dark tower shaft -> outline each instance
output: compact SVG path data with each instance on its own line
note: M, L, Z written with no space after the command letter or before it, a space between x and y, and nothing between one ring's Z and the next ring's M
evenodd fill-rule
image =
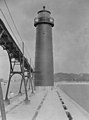
M35 18L34 23L35 28L36 26L36 45L35 60L35 85L38 86L53 86L54 84L53 65L53 53L52 38L52 27L54 26L54 22L53 18L50 17L51 12L46 10L45 11L45 7L42 8L44 9L38 12L38 16L39 17Z

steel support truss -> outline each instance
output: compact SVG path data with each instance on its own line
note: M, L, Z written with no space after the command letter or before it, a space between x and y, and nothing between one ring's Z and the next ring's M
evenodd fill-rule
M20 74L22 77L21 83L20 86L19 93L23 93L21 91L23 81L24 83L26 97L25 100L28 101L27 87L27 83L29 82L29 89L30 89L30 84L33 85L31 84L32 82L30 78L31 73L32 72L28 70L24 68L23 69L23 65L22 58L20 58L20 61L18 61L14 58L13 58L11 53L8 52L9 59L10 63L10 70L9 79L6 92L5 100L9 105L10 103L10 101L8 97L9 90L12 76L16 74ZM20 66L20 71L15 70L16 65L17 66ZM32 90L33 92L33 87L32 85L31 88L32 86ZM24 69L24 71L22 70Z

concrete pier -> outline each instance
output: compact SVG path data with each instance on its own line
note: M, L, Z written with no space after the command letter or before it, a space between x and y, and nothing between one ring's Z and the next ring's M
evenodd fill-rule
M88 113L76 103L61 90L57 87L56 87L52 89L52 90L48 88L46 89L41 89L40 87L40 90L36 90L34 95L31 95L31 94L30 90L28 93L30 101L31 100L30 104L26 105L24 102L25 94L22 96L18 96L17 99L14 98L10 105L9 105L5 107L6 111L7 120L38 120L50 120L48 119L55 120L88 120L89 118L89 113ZM72 118L73 119L69 119L67 112L68 113L70 113ZM65 105L67 109L64 109L64 106ZM62 103L64 102L64 104ZM0 119L1 120L1 116Z

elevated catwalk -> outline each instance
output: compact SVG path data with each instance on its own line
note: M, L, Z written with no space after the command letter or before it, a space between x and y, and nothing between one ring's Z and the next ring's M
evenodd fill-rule
M6 114L7 120L88 120L89 116L89 114L82 108L76 103L65 94L60 88L56 87L52 88L44 87L38 88L38 86L34 94L32 94L29 92L28 91L29 99L31 100L29 104L25 104L24 99L25 95L19 96L15 99L15 97L12 101L11 104L5 107L6 111ZM1 120L1 116L0 119Z

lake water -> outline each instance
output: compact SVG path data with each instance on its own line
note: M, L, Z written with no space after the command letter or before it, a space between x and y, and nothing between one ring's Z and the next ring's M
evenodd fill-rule
M70 97L82 107L89 113L89 84L60 84L59 87Z

